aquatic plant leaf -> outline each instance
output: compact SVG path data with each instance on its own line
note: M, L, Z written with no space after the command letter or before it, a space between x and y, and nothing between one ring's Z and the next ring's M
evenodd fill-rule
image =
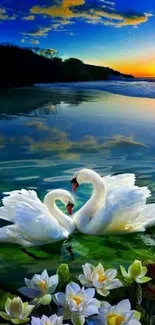
M140 320L140 322L145 325L150 325L150 318L148 314L145 309L141 306L140 305L136 305L135 308L135 309L138 313L139 311L141 315Z
M135 309L135 305L141 305L142 299L142 289L140 285L141 284L139 284L135 282L134 282L130 285L129 290L130 301L132 305L133 306L131 307Z

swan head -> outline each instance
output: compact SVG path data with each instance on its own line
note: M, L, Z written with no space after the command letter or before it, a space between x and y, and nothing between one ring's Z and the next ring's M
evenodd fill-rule
M58 189L51 191L45 196L44 200L44 204L47 206L51 204L55 201L58 200L62 201L62 202L66 207L69 214L72 215L72 210L75 204L74 198L73 197L69 191L61 189Z
M93 182L94 179L98 177L100 177L96 172L90 169L81 169L81 170L75 173L71 180L72 188L73 192L77 189L80 184L85 183L89 183Z

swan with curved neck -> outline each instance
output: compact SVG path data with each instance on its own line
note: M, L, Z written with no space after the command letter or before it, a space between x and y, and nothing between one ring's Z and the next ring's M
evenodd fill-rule
M65 205L69 213L72 214L72 209L74 205L74 198L68 191L60 189L52 190L46 195L44 199L44 203L40 201L35 191L28 191L24 189L19 191L13 191L3 198L3 205L0 209L0 219L6 220L12 222L14 225L7 226L0 228L0 242L4 242L15 243L19 244L25 247L37 246L46 244L61 240L66 238L74 231L75 227L73 219L61 211L56 204L56 201L59 200Z
M102 177L94 171L89 169L82 169L74 175L71 181L73 192L83 183L89 183L93 185L93 192L91 197L83 207L77 211L73 217L76 227L81 232L93 235L116 234L145 231L147 227L155 225L155 204L146 204L146 199L150 196L150 192L148 188L135 186L135 178L134 174L125 174L114 176L108 176Z
M74 206L74 199L71 194L67 191L62 189L55 189L57 190L50 191L44 198L44 203L45 205L48 209L51 214L65 230L67 230L70 235L74 230L75 228L72 218L67 215L60 210L56 204L56 201L60 200L66 207L68 211L69 214L72 215L72 209Z

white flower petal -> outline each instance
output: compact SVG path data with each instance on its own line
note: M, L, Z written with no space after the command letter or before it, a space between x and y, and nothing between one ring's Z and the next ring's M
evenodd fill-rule
M55 284L51 286L47 289L47 293L49 294L53 294L54 293L56 288L58 284Z
M32 317L31 320L31 325L42 325L41 322L40 318L34 317Z
M72 295L71 296L75 294L79 291L80 291L80 287L77 283L71 282L66 286L66 295L68 296Z
M105 286L105 285L104 281L102 284L102 282L98 282L95 278L93 281L93 286L96 288L103 288L101 287Z
M114 279L117 275L117 270L115 269L109 269L105 271L105 277L106 277L110 280Z
M9 311L12 300L9 298L7 298L5 305L5 310L7 314L11 313Z
M86 287L91 287L94 285L92 283L88 282L88 279L84 276L86 275L81 274L78 278L82 285L84 285Z
M58 284L59 280L59 277L57 273L56 275L54 275L49 278L50 282L50 286L51 285L55 284L53 285Z
M95 269L96 272L100 271L100 272L104 273L104 268L102 264L100 262Z
M121 313L126 312L130 312L131 310L131 305L129 300L127 299L123 299L125 300L120 301L116 306L119 312Z
M73 311L77 311L80 307L80 305L77 305L76 301L72 299L71 298L68 302L68 307L71 312Z
M101 304L100 308L103 308L108 310L110 306L111 308L111 305L106 301L102 301Z
M28 286L26 287L32 288L33 287L32 280L26 279L28 278L24 278L25 284Z
M35 282L41 281L41 275L35 274L32 278L32 282L37 283Z
M25 308L23 303L23 308L24 306L22 313L22 318L27 318L32 312L35 306L33 305L27 305Z
M41 318L42 325L43 324L44 324L49 320L47 316L43 315Z
M92 273L93 272L95 268L92 264L88 263L86 263L86 264L81 267L83 267L83 271L86 277Z
M101 302L95 298L93 298L93 304L99 308L101 304Z
M53 298L53 301L59 306L65 306L66 304L66 294L65 294L61 292L57 293L56 293Z
M92 315L98 314L99 312L97 307L90 304L89 306L85 306L83 309L83 315L86 317L88 317Z
M52 314L49 318L50 321L52 325L57 324L55 325L59 324L57 325L62 325L63 319L62 315L61 317L58 317L55 313L53 316Z
M49 278L48 274L46 269L42 272L41 277L42 280L47 279Z
M96 290L98 294L99 294L106 297L107 296L108 296L110 292L106 289L105 288L101 288Z
M137 320L133 320L135 319L131 320L130 319L129 325L143 325Z
M41 293L41 291L39 291L39 290L26 287L21 287L23 288L19 288L18 291L24 295L29 298L34 298L38 297Z
M87 299L93 298L95 294L95 289L93 288L88 288L90 289L87 289L86 288L85 293L87 297Z
M115 289L121 287L123 287L123 284L117 279L115 279L113 280L107 284L106 282L105 287L105 288L109 290Z

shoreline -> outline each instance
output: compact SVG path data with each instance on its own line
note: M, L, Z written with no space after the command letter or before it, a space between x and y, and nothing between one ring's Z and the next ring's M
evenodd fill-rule
M65 89L80 90L99 91L107 93L114 95L126 97L137 98L155 99L155 89L151 89L151 86L149 92L148 87L146 93L144 93L146 86L144 83L147 83L152 85L152 82L146 81L124 81L108 80L110 81L82 82L78 82L60 83L36 84L32 87L40 88L57 89ZM139 88L137 84L138 83L143 83L143 87ZM113 89L117 87L119 88L115 89ZM138 93L138 91L140 92L142 93ZM127 86L126 88L124 87Z
M62 90L83 91L81 90L89 91L93 91L110 94L112 95L126 97L144 99L155 99L155 93L154 82L147 81L141 80L137 80L135 79L134 81L114 80L101 81L75 82L68 82L46 83L41 83L35 84L31 86L16 87L4 88L0 88L0 92L7 92L15 90L19 90L40 89L38 88L45 89L53 89L51 90L57 89Z

